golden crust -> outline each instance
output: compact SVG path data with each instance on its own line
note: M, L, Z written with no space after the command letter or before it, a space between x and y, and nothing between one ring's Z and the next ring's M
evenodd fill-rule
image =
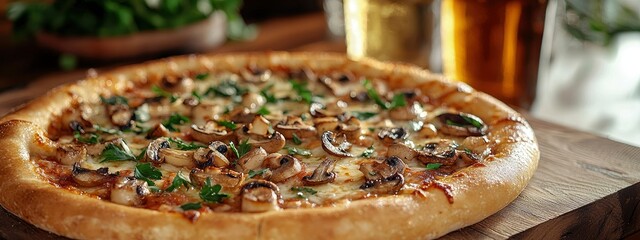
M478 92L461 83L455 83L416 67L399 64L382 63L372 60L353 62L341 55L321 53L271 53L187 56L176 57L125 67L73 84L60 87L22 107L0 120L0 157L0 204L14 214L41 228L68 237L84 239L176 239L199 238L222 239L341 239L401 239L434 238L477 222L502 209L522 191L533 174L539 158L539 150L532 130L519 114L488 95ZM394 88L418 88L433 100L478 116L493 126L487 136L497 144L494 149L494 156L482 166L471 166L440 181L451 187L452 204L439 188L429 188L424 195L404 195L365 199L330 207L288 210L256 214L234 213L204 213L193 223L177 213L168 213L124 206L63 190L45 182L35 172L29 158L39 152L38 140L46 137L45 130L52 118L71 105L75 97L97 102L96 93L119 92L133 84L140 83L149 75L172 71L233 70L246 66L247 62L263 66L307 66L313 69L342 69L385 79Z

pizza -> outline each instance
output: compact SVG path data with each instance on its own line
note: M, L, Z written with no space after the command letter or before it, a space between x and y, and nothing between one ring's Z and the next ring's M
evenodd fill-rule
M266 53L182 56L154 61L101 73L91 72L84 80L57 88L5 116L0 123L0 203L5 209L40 228L68 237L82 239L400 239L435 238L480 221L508 205L525 187L537 166L539 151L533 131L521 115L495 99L466 85L412 66L371 60L353 61L338 54L270 52Z

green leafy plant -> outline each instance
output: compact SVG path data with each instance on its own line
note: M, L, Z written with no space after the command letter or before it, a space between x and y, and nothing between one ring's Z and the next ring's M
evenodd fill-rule
M563 21L565 29L574 37L580 40L605 44L609 43L613 37L619 33L634 31L640 31L640 14L624 4L620 1L609 1L599 0L591 1L565 0L566 11Z
M243 0L162 0L156 1L134 0L127 1L119 0L57 0L52 3L34 2L17 2L10 5L7 12L7 16L13 23L13 34L20 39L28 38L39 32L45 32L65 36L92 36L103 37L122 36L144 31L178 28L187 25L206 19L217 10L224 12L227 18L228 26L228 38L234 40L250 39L255 36L255 27L246 25L238 13Z

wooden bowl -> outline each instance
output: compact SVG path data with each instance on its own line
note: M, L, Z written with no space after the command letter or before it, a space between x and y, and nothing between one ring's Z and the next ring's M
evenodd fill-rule
M37 43L44 47L63 53L73 54L79 57L104 60L124 58L146 55L173 50L201 51L206 50L224 43L226 39L226 18L224 13L217 11L208 18L204 20L180 28L163 30L141 32L126 36L108 37L103 38L97 37L78 37L60 36L43 32L36 35Z

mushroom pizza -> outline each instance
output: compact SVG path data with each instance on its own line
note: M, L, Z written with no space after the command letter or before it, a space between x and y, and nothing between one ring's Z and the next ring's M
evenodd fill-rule
M122 68L103 73L90 72L85 80L57 88L4 117L0 126L1 159L0 170L0 203L4 208L38 227L67 237L85 239L173 239L202 238L225 239L397 239L434 238L484 219L507 205L523 190L538 164L539 152L531 127L519 114L486 94L415 67L367 60L356 62L339 55L320 53L264 53L258 54L208 55L175 57Z

